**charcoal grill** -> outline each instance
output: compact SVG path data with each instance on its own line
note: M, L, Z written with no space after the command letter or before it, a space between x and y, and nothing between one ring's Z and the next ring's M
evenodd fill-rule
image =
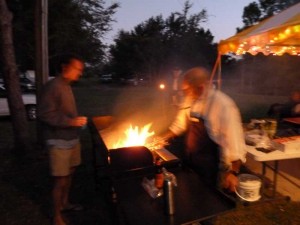
M91 132L93 148L93 158L96 177L97 182L97 177L101 177L114 176L114 177L128 175L144 173L147 171L154 171L154 161L152 153L147 147L143 146L123 147L124 148L109 149L101 133L104 130L110 127L113 122L113 117L109 116L102 116L98 117L93 117L89 123L89 127Z

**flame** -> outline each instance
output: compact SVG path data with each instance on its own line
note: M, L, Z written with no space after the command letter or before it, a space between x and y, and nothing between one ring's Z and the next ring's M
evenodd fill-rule
M127 129L126 129L124 133L126 137L124 139L120 140L112 146L114 147L112 148L117 148L135 146L145 146L147 138L152 136L156 133L154 131L150 132L149 131L151 126L152 126L151 122L140 129L139 128L138 126L133 127L132 125Z

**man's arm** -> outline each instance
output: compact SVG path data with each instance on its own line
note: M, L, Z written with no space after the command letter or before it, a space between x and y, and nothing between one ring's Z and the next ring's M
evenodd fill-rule
M238 180L237 176L240 170L241 164L242 166L242 162L241 160L237 160L232 162L231 163L231 169L228 170L223 172L222 176L221 174L222 179L221 184L222 187L231 191L233 193L238 185Z

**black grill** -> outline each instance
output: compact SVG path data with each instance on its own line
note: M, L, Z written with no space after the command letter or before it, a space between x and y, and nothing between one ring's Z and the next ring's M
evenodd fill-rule
M97 173L101 176L117 176L133 172L135 173L143 171L153 170L154 166L153 162L154 162L152 153L147 147L143 146L123 147L124 148L109 149L105 143L101 135L101 130L108 128L113 122L113 118L110 116L101 116L99 117L93 117L91 121L89 121L89 127L91 134L93 146L94 166Z

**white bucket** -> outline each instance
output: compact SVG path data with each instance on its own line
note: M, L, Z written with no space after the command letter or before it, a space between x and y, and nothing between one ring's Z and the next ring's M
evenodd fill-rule
M238 176L239 182L238 187L236 191L236 193L241 199L249 202L253 202L259 200L261 197L260 193L261 183L261 179L258 177L254 175L248 174L241 174Z

